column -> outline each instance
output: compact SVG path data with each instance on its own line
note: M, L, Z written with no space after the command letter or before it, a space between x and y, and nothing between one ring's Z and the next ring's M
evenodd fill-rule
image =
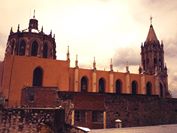
M160 90L159 81L159 77L157 76L155 76L155 90L152 92L156 95L160 95Z
M74 117L75 113L73 109L71 117L71 125L74 125Z
M125 93L130 94L130 76L129 72L127 72L126 77L126 84Z
M79 91L79 72L78 68L75 68L74 73L74 91L77 92Z
M143 74L139 75L141 76L141 81L140 79L141 83L140 90L140 94L145 94L146 90L145 92L145 75Z
M106 129L106 111L104 111L103 114L103 128Z
M96 85L96 71L94 70L92 74L92 92L97 92Z
M113 72L110 72L109 75L109 90L108 90L110 93L114 93L114 77Z

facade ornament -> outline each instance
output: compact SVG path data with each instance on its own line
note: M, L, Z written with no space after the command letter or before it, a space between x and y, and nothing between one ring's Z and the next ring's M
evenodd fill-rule
M75 67L76 68L78 68L78 55L76 54Z
M95 56L94 58L93 65L93 69L96 70L96 65Z

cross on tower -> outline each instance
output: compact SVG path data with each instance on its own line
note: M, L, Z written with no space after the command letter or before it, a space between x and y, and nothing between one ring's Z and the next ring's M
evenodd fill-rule
M150 23L152 26L152 21L153 17L151 15L150 19Z
M35 9L33 13L33 18L35 18Z

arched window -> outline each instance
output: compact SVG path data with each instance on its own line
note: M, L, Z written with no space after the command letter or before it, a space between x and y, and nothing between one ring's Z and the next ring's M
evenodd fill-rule
M19 47L19 43L16 43L15 48L15 53L17 56L19 52L18 51Z
M42 68L38 67L34 69L33 74L33 86L42 86L43 76L43 72Z
M81 78L81 92L87 92L88 90L88 78L85 76Z
M43 58L47 58L48 56L48 45L49 44L45 43L43 49Z
M138 86L136 81L132 81L132 94L134 95L138 94L137 93Z
M116 80L115 91L116 89L116 94L121 94L122 92L122 82L120 80Z
M38 52L38 44L35 40L32 44L31 51L31 56L37 56Z
M157 59L155 57L154 59L154 65L158 64L157 63Z
M105 80L102 78L100 78L99 81L99 91L100 93L104 93L105 91Z
M23 39L20 43L18 52L20 53L17 55L21 55L21 56L25 55L26 44L24 40Z
M149 63L149 58L147 58L147 66Z
M13 54L14 53L15 41L13 40L11 44L11 54Z
M160 97L163 97L163 86L160 82Z
M146 95L150 96L151 94L152 96L152 86L151 82L147 82L146 87Z

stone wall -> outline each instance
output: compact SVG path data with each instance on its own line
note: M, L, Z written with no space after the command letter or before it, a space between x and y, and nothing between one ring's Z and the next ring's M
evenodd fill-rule
M84 126L88 127L92 129L94 128L103 128L103 121L101 125L101 127L100 126L96 126L92 119L94 117L92 116L94 111L99 111L106 112L106 126L107 128L111 128L115 127L115 120L119 119L122 120L122 126L125 127L142 126L146 126L164 124L172 124L177 123L177 99L169 98L170 99L161 98L157 96L137 95L124 94L120 95L108 93L76 93L60 92L58 97L64 97L65 94L71 100L74 105L74 110L80 110L84 112L85 112L85 116L84 121L80 121L80 123L76 122L74 123L79 126Z
M47 108L9 108L7 109L0 109L0 133L85 133L83 130L65 123L65 113L63 109Z
M140 96L126 95L115 96L111 95L107 95L105 98L105 106L107 114L107 126L108 128L113 127L115 127L115 120L118 119L122 120L122 127L141 126L157 125L162 124L168 124L177 123L177 99L164 99L160 98L157 96L144 96L138 95Z

